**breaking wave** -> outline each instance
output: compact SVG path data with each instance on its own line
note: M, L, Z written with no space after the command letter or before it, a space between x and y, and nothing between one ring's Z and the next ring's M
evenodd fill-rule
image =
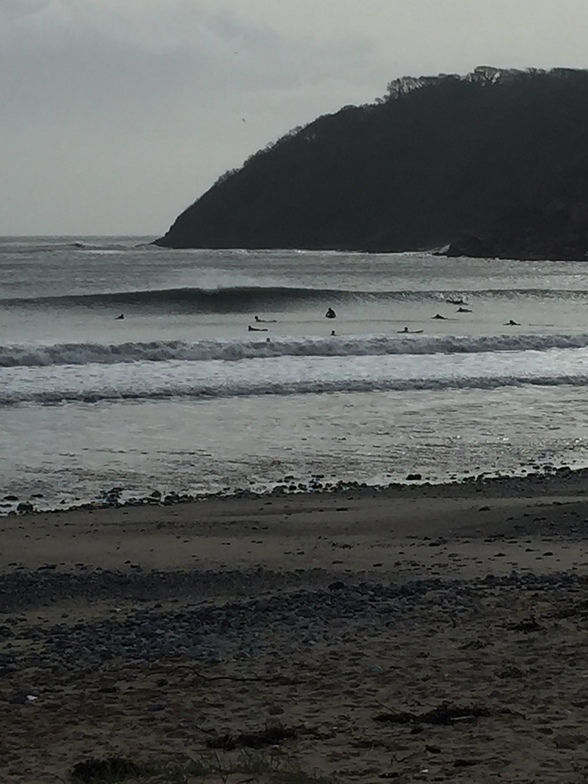
M454 291L424 290L395 290L379 291L287 286L235 286L212 288L190 287L50 296L0 299L0 304L7 306L38 306L59 308L80 307L86 308L129 307L167 312L219 313L288 310L305 303L320 303L321 307L328 305L406 302L429 302L451 306L459 304ZM512 299L524 297L548 299L588 299L588 290L548 289L504 289L497 288L461 292L466 301L474 299ZM118 252L114 247L110 249L100 248L101 252Z
M84 343L67 343L52 345L0 345L0 367L43 367L55 365L124 364L139 362L165 362L169 361L198 362L218 360L227 361L281 357L325 357L448 354L464 354L533 351L539 352L554 349L579 349L588 347L588 333L543 335L535 334L521 334L486 336L376 335L359 337L293 338L274 337L251 340L204 340L195 342L175 341L131 342L119 344Z
M72 241L59 243L55 242L34 244L33 245L23 242L3 242L1 246L2 252L6 253L26 255L26 256L51 253L80 252L105 253L124 252L139 248L143 249L148 246L141 244L136 244L133 246L127 244L113 243L95 243L79 241Z

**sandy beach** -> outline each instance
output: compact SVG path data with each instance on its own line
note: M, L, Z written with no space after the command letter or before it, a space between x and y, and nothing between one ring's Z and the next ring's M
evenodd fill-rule
M297 765L308 774L344 781L584 782L588 771L588 667L585 650L588 615L588 472L561 471L548 476L477 481L438 486L410 486L253 498L217 498L191 503L14 515L0 518L0 686L3 705L0 736L1 782L68 781L75 766L90 759L126 758L139 765L215 755L230 767L250 752L280 764Z

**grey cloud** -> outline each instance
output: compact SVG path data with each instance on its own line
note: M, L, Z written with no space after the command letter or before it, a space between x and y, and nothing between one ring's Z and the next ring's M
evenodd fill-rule
M238 26L232 16L212 10L200 13L196 21L183 3L182 36L173 37L177 19L159 39L151 12L159 4L144 0L144 23L133 30L114 15L87 14L72 21L65 3L51 3L28 17L18 19L0 34L0 101L4 110L0 116L0 133L11 154L0 159L0 176L5 184L1 231L65 231L116 231L162 232L174 216L227 169L239 165L248 155L296 125L348 102L353 90L361 101L373 97L362 85L362 75L371 56L364 40L321 43L303 35L276 31L257 22ZM36 228L26 229L32 203L38 215ZM194 22L188 32L188 18Z
M0 0L0 20L6 23L19 18L28 16L37 12L45 7L49 4L50 0Z
M347 0L327 1L237 0L0 0L0 135L4 151L0 159L0 232L20 231L159 232L222 173L286 131L346 104L368 102L385 92L387 82L400 75L466 71L481 63L510 67L586 64L581 21L588 21L588 4L581 0L494 0Z

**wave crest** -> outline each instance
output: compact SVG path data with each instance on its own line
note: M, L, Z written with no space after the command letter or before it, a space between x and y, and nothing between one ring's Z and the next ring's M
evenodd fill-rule
M357 337L299 338L275 337L252 340L204 340L195 342L175 341L131 342L120 344L82 343L67 343L51 345L0 345L0 367L40 367L56 365L118 364L173 361L192 362L220 360L225 361L271 358L286 356L309 357L365 356L487 353L525 351L544 351L554 349L578 349L588 347L588 334L560 334L548 335L528 334L485 336L435 336L398 334Z
M453 306L452 300L456 295L454 291L424 290L390 290L380 291L284 286L223 286L214 288L187 287L181 288L123 291L53 296L8 298L0 299L0 304L7 306L38 306L60 308L80 307L109 308L131 307L137 310L172 312L217 313L252 313L256 311L286 311L302 304L315 304L321 308L331 305L407 302L425 302ZM515 299L520 297L550 299L588 299L588 290L546 289L485 289L465 292L460 295L473 299ZM106 253L120 252L113 248L108 250L103 248L100 252Z

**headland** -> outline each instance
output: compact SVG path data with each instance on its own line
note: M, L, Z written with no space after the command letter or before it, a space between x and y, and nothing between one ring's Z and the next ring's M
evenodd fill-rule
M386 95L370 105L348 106L293 130L249 157L240 168L224 173L211 187L181 213L156 244L173 248L218 248L338 250L384 253L449 247L449 255L527 259L586 260L588 251L588 156L588 71L565 68L520 70L480 66L464 76L449 74L404 77L390 82Z

